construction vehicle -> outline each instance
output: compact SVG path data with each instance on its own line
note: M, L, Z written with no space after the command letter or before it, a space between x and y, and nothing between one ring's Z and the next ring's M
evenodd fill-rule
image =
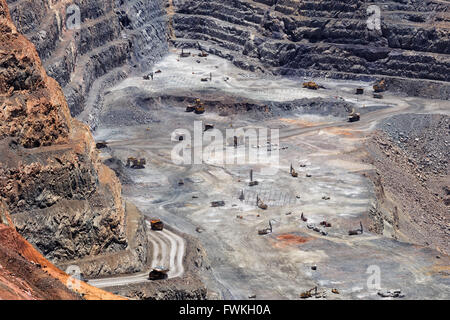
M249 185L250 187L255 186L259 184L259 182L255 180L254 182L253 177L253 169L251 169L250 172L250 180ZM235 145L237 145L237 137L234 138L236 138L235 141Z
M364 89L362 88L357 88L355 94L358 95L363 95L364 93Z
M154 219L150 221L151 223L151 229L155 231L162 231L164 228L164 223L159 219Z
M376 81L373 87L374 92L376 93L380 93L386 91L387 88L385 80L383 79L384 80Z
M102 149L107 147L107 143L104 141L100 141L96 143L96 148L98 149Z
M311 298L314 294L314 296L318 296L316 295L318 294L317 287L315 287L311 289L304 292L300 294L300 296L302 299Z
M200 51L202 52L197 55L200 57L207 57L209 54L202 50Z
M373 96L373 98L378 99L383 99L383 95L379 93L374 93Z
M189 52L184 52L184 49L182 49L182 51L180 55L181 59L182 58L190 57L191 55L191 53Z
M360 121L360 113L356 113L354 108L350 114L349 114L348 118L348 122L355 122Z
M194 105L191 105L191 104L186 107L186 112L194 112L197 114L202 114L205 112L205 108L203 104L200 99L196 99Z
M211 207L221 207L225 206L225 202L223 201L214 201L212 202L211 203Z
M363 232L363 226L361 221L360 224L360 229L352 230L351 230L347 233L350 235L355 235L362 234Z
M167 279L168 277L168 275L169 269L162 267L156 267L152 269L152 270L149 274L149 280L160 280Z
M270 220L269 221L269 228L265 228L265 229L258 230L258 235L266 235L273 232L272 224Z
M329 227L327 228L331 227L331 223L330 223L326 221L321 221L320 224L321 225L325 227Z
M268 207L259 197L257 194L257 201L256 201L258 208L263 209L261 210L266 210Z
M200 99L196 99L195 101L194 112L197 114L203 114L205 112L205 108L203 104Z
M309 82L304 82L303 84L303 88L305 88L313 90L317 90L319 89L319 85L316 83L311 81Z
M298 176L298 174L293 167L291 163L290 172L291 176L297 178Z
M134 157L129 157L127 160L126 168L127 167L134 169L141 169L145 168L146 160L147 159L143 158L138 159Z
M301 220L305 222L307 222L308 219L305 217L303 211L301 214Z

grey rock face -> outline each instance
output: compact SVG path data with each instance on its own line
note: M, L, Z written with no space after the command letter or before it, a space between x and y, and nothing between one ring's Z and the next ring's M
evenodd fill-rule
M370 80L379 77L391 77L410 81L407 86L402 86L396 81L391 81L391 88L406 90L408 94L423 95L421 91L430 85L439 87L434 91L436 95L448 93L448 84L428 82L426 86L419 81L415 84L415 89L408 91L412 79L450 81L450 31L447 24L450 20L449 5L440 1L396 1L388 2L376 1L370 2L359 0L347 1L325 1L321 0L302 2L287 0L271 1L267 0L207 1L175 1L176 13L173 20L176 38L172 41L179 47L203 46L203 49L231 60L238 66L252 70L264 68L280 74L302 76L329 76L337 78ZM381 10L381 31L369 30L367 22L368 17L367 10L369 5L377 5ZM431 93L427 90L426 95Z
M25 0L21 1L9 0L8 4L14 21L20 32L24 33L35 45L49 75L57 80L62 87L73 116L80 115L87 104L95 105L103 87L102 83L110 85L124 77L131 72L149 69L153 63L161 58L168 50L166 37L167 33L166 13L163 4L164 0L124 1L114 1L80 0L72 2L80 8L81 29L68 30L66 22L72 15L67 13L67 8L70 4L56 0L52 6L48 1ZM86 117L84 121L95 127L93 119Z

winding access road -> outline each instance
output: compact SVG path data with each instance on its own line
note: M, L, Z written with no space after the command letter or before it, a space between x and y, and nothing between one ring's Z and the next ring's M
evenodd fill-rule
M151 268L145 272L138 273L130 275L107 278L89 280L89 284L96 287L101 288L126 285L146 282L148 279L149 272L154 268L158 266L167 267L169 268L168 277L171 278L181 277L184 273L183 259L185 254L186 246L184 239L173 232L166 229L162 231L153 231L150 227L150 223L146 221L148 225L148 235L149 241L152 247L152 253Z

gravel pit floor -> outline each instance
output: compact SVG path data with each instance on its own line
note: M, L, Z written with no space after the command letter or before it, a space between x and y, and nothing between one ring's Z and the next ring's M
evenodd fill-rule
M105 112L128 107L122 102L144 96L140 104L152 120L147 123L121 126L119 118L116 125L100 125L95 134L96 139L107 141L109 146L103 153L104 158L115 157L125 162L129 156L148 159L144 170L123 169L133 182L124 186L123 194L149 217L158 217L174 228L198 238L206 250L211 264L212 276L205 274L203 280L208 288L226 299L247 299L255 294L257 299L299 299L301 293L316 286L326 292L326 299L378 299L377 290L401 289L407 299L449 299L449 257L425 247L401 242L365 231L362 235L349 236L347 231L369 224L369 211L376 203L371 182L363 175L374 168L360 161L364 154L361 144L380 121L392 115L404 113L449 113L449 102L414 98L400 98L386 93L381 103L367 94L357 97L352 93L357 86L370 87L367 83L336 81L317 81L326 88L314 91L301 88L302 79L266 78L237 69L226 61L215 56L180 58L174 53L169 55L153 69L163 71L154 75L154 80L144 80L140 77L129 78L110 90L105 97ZM205 156L204 161L197 165L175 165L171 158L171 151L181 141L172 141L171 134L178 129L187 129L193 134L194 120L212 124L222 132L232 127L250 129L266 128L279 129L280 141L273 149L279 152L279 161L275 165L257 164L222 164L217 154ZM256 120L244 111L223 117L207 108L203 115L188 114L180 104L156 103L160 96L171 96L208 99L212 96L226 100L238 97L255 101L290 101L295 99L314 98L336 99L353 103L362 108L379 105L389 106L366 113L360 122L350 124L338 117L287 112L282 116ZM326 236L307 227L309 222L318 226L324 220L331 223ZM266 211L255 206L257 194L269 206ZM268 227L270 220L274 233L258 236L258 230ZM260 185L248 187L250 169ZM274 175L260 175L263 168L277 168ZM291 163L298 174L298 178L290 177L289 170ZM211 207L211 201L225 201L224 207ZM221 149L233 149L229 140ZM193 150L201 150L202 146L191 143ZM200 81L204 77L209 77L211 72L213 81ZM246 199L238 200L242 190ZM332 288L339 289L339 294L331 293ZM238 152L236 158L242 159L243 154ZM302 212L308 221L301 221Z

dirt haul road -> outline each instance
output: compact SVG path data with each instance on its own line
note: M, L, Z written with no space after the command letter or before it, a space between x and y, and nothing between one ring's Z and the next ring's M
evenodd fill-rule
M120 286L149 281L148 279L149 273L154 267L167 267L171 270L168 273L168 279L172 278L181 277L184 272L183 260L185 253L185 243L184 239L173 232L166 229L162 231L152 231L150 227L150 223L146 221L148 225L148 236L152 249L152 254L151 269L145 272L131 275L108 278L89 280L89 284L96 287L101 288L116 286Z

